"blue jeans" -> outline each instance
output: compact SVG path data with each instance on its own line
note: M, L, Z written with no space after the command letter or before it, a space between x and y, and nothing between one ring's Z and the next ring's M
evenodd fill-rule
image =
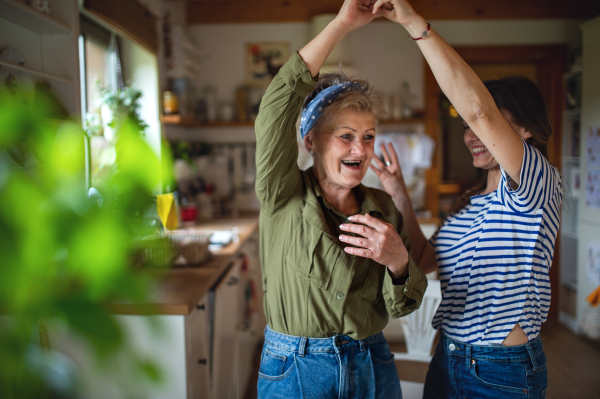
M547 378L546 360L540 336L527 344L516 346L503 346L499 345L487 346L471 345L450 339L442 333L441 338L429 367L424 388L424 398L483 398L506 399L510 398L535 399L544 399L548 383Z
M273 331L267 325L258 379L258 398L281 399L310 398L335 398L344 399L348 398L365 399L370 398L393 399L401 399L402 395L396 366L388 344L382 332L362 340L355 340L346 335L338 335L327 338L310 338L286 335Z

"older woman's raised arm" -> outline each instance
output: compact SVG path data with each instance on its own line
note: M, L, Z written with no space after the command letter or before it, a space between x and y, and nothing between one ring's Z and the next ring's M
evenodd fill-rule
M257 144L256 164L257 170L256 192L261 204L261 212L273 213L287 203L301 183L301 177L297 166L298 148L296 143L295 126L304 99L313 89L316 83L314 78L335 46L347 33L364 25L380 15L373 14L370 7L374 0L346 0L336 18L316 37L297 53L293 55L274 78L263 98L255 125Z
M294 54L274 78L262 99L259 112L255 124L255 131L257 144L256 159L257 174L256 187L256 193L261 205L261 211L270 214L275 212L288 201L300 184L301 180L300 172L297 165L298 147L296 143L295 124L304 98L314 87L315 83L298 55Z
M417 42L435 77L442 90L461 116L468 124L500 165L516 183L520 185L520 173L524 152L522 141L506 120L497 107L492 97L481 80L452 47L441 38L433 29L429 29L427 35ZM410 35L414 38L421 37L428 29L428 24L422 17L415 12L407 0L378 0L373 8L374 12L381 13L387 18L404 26Z

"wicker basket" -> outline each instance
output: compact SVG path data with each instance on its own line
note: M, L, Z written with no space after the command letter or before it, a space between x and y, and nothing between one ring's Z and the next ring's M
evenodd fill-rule
M183 230L165 231L165 235L177 246L178 250L179 258L176 259L175 265L183 263L184 264L199 264L207 260L211 254L208 248L210 243L211 232L206 231L190 229L188 230ZM183 258L183 262L178 261Z
M138 238L134 240L130 255L132 268L149 267L169 267L178 254L178 250L177 246L173 241L157 235Z

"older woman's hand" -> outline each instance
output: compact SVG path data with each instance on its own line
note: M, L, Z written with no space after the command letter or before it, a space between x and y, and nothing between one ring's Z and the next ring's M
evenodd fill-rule
M374 13L381 14L386 18L394 22L396 22L406 27L411 24L418 15L414 10L407 0L377 0L372 8Z
M382 11L374 12L372 11L376 0L345 0L336 18L340 22L350 30L355 30L367 24L376 18L382 15Z
M355 215L348 218L354 223L343 224L340 226L341 230L357 234L361 237L355 237L347 235L342 235L339 237L340 241L356 246L343 248L347 253L371 259L379 263L388 267L391 277L395 279L405 276L408 272L408 265L409 255L400 236L393 225L382 221L369 215ZM358 223L363 225L354 224Z

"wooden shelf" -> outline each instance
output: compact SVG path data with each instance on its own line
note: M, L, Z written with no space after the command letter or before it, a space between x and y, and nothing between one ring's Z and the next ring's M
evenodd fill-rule
M393 125L414 124L424 124L425 122L425 117L421 117L419 118L411 118L395 120L382 120L378 123L381 125Z
M457 183L439 183L438 186L438 193L441 194L459 194L462 192L461 187L461 185Z
M0 67L4 66L13 69L29 73L33 75L49 79L66 83L73 83L72 79L56 75L51 74L15 64L8 62L0 60Z
M218 121L203 123L194 119L190 118L183 118L179 115L163 115L162 118L163 123L172 125L176 125L190 127L208 128L227 127L254 127L254 121Z
M419 224L430 224L439 225L441 222L440 218L436 217L424 218L417 217L417 220Z
M24 3L14 0L0 0L0 16L9 21L41 34L66 34L71 33L71 29L67 26L55 20L51 17L38 11Z

